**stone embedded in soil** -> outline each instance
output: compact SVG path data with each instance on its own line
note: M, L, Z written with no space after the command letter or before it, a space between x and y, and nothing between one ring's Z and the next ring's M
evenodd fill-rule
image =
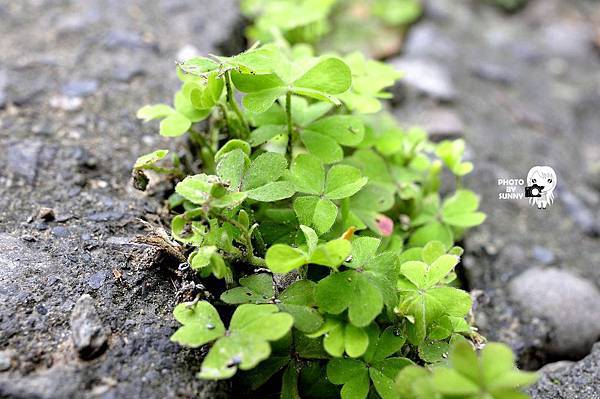
M98 80L89 79L87 80L77 80L69 82L62 87L62 94L71 97L83 97L88 96L96 92L98 88Z
M43 142L32 140L29 140L10 145L6 151L8 160L8 170L17 176L24 178L29 184L34 183L38 170L39 159L43 146Z
M546 349L550 355L571 358L583 356L588 353L591 347L600 337L600 292L593 284L581 278L566 271L553 268L548 269L534 268L523 273L512 280L509 285L509 292L512 299L516 302L527 312L548 321L552 327L550 340Z
M549 264L554 262L555 258L555 256L553 252L549 249L545 247L539 246L534 246L532 250L532 254L535 259L543 264Z
M106 272L104 271L100 271L96 273L95 273L88 279L87 283L91 288L95 289L99 289L104 283L106 279Z
M12 365L12 361L14 356L14 352L10 350L2 350L4 351L0 351L0 371L6 371L10 369Z
M415 120L414 124L418 126L422 126L428 133L433 141L439 141L445 139L456 139L462 137L464 132L465 127L461 117L453 110L445 108L438 108L426 111Z
M108 339L109 329L104 327L96 311L93 298L89 294L85 294L80 297L72 311L70 320L73 344L80 357L87 360L95 358L102 354L106 348Z
M456 97L456 90L448 71L440 64L427 58L399 58L391 61L391 64L399 71L403 73L403 77L400 81L399 85L405 85L421 93L439 100L446 101L453 101Z
M599 397L600 389L600 342L594 345L591 353L579 362L568 362L562 361L544 366L540 371L541 376L537 383L528 390L533 399L595 399Z

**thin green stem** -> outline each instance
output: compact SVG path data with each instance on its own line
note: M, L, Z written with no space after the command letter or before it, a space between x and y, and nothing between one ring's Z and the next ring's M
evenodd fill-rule
M235 99L232 82L231 81L231 75L229 70L225 72L225 80L227 95L227 100L229 105L232 109L240 121L244 129L244 133L246 137L249 136L249 126Z
M197 131L193 129L190 129L190 138L198 145L202 148L208 148L212 153L214 156L214 152L210 144L206 138L202 135L202 133Z
M287 124L288 143L287 145L288 149L287 151L290 162L293 158L293 127L291 109L291 91L286 92L286 107L285 105L286 110Z
M252 265L256 267L266 267L266 263L264 259L254 255L254 250L252 242L251 232L247 229L240 223L236 220L221 214L216 214L217 218L223 221L227 222L231 224L235 227L239 229L242 234L245 248L246 246L245 257L246 261Z

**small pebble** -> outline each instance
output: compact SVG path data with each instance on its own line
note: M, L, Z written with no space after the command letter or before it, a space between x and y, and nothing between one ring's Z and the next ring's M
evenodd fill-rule
M94 80L80 80L76 81L72 81L66 84L62 88L62 94L71 97L84 97L93 94L97 91L98 87L98 81Z
M36 309L37 313L39 313L41 315L46 315L48 312L47 308L42 304L38 304L40 305L37 305L35 309Z
M91 288L95 289L99 289L104 283L106 279L106 274L103 270L94 274L89 278L87 283Z
M533 255L536 260L544 264L549 264L553 262L554 262L555 258L554 253L550 250L547 248L539 246L534 246L533 249Z
M52 228L52 234L57 237L64 238L68 237L69 235L69 231L66 227L60 226L56 226Z
M102 322L96 311L93 298L89 294L85 294L80 297L71 313L70 321L73 344L80 358L89 360L95 358L103 353L107 345L108 335L110 330L103 326Z
M0 351L0 371L6 371L10 369L12 364L12 360L14 356L13 352L9 350L2 350L4 351Z

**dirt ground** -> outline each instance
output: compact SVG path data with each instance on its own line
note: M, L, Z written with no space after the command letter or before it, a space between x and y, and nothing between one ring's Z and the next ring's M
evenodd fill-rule
M140 219L158 223L161 197L136 192L129 184L130 169L137 156L158 148L175 148L184 142L161 140L154 127L135 120L135 111L143 104L169 100L175 88L174 60L186 53L221 53L239 49L242 23L234 0L169 1L135 0L38 0L20 1L0 0L0 303L0 397L19 398L229 397L228 386L195 379L202 353L183 349L168 341L177 324L170 315L182 283L153 246L131 243L135 236L148 233ZM485 224L466 235L463 280L477 299L475 318L484 336L509 343L520 356L521 365L531 369L559 360L579 361L591 350L587 347L573 358L556 355L557 326L512 296L508 287L525 269L559 269L586 280L595 290L600 284L600 218L600 3L592 0L533 0L523 11L510 16L480 1L430 0L425 17L411 30L402 55L390 61L433 66L442 78L424 90L406 83L395 88L394 112L402 122L425 124L435 137L464 136L475 171L464 183L482 195L482 208L489 216ZM598 349L582 361L558 366L531 391L535 398L599 398ZM556 170L559 181L556 202L544 212L530 207L525 200L499 201L497 178L524 177L533 165L550 165ZM73 346L70 317L81 295L90 294L107 338L102 354L92 360L80 361ZM581 310L565 302L565 314L593 318L597 304ZM45 207L54 209L54 218L38 213Z

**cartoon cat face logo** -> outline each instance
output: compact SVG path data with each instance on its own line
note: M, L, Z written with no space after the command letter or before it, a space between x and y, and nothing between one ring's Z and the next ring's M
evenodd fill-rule
M529 171L527 175L527 187L525 187L525 196L529 198L530 205L539 207L537 209L546 209L546 207L552 205L554 198L553 192L556 187L557 181L557 177L555 171L550 166L534 166Z

